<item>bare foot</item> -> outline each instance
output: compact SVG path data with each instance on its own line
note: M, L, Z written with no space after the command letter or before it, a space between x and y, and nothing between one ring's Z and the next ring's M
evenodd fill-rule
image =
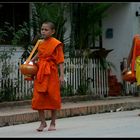
M56 130L55 125L56 124L51 123L48 129L48 131L52 131Z
M35 129L40 132L44 130L45 127L47 127L47 124L45 123L41 123L39 127L40 128Z

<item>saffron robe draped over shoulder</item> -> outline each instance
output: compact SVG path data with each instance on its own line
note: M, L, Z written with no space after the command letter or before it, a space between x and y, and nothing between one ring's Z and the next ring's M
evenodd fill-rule
M59 75L58 66L59 64L64 62L63 43L60 42L60 41L53 37L50 38L40 43L38 47L38 57L39 59L37 63L39 69L36 77L34 81L34 86L32 102L32 109L36 110L59 109L61 108L61 103L60 86Z

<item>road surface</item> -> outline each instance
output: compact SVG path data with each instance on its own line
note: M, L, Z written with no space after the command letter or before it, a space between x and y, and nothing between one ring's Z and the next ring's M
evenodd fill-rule
M43 132L37 132L36 129L39 126L40 122L36 122L24 124L10 126L0 127L0 137L3 138L110 138L136 138L140 137L140 118L138 115L139 112L140 114L140 110L136 109L137 110L127 111L123 111L104 113L94 114L90 115L80 116L65 118L57 119L56 124L57 131L47 131L47 127ZM47 124L49 125L50 121L51 120L47 120Z

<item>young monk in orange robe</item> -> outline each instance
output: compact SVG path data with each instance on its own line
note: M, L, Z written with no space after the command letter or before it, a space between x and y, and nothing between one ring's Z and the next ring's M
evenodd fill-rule
M32 107L34 110L38 110L41 123L37 131L43 131L44 128L48 126L45 120L45 110L51 110L51 116L52 114L51 120L50 127L49 125L48 131L55 130L56 110L62 109L61 108L61 102L60 87L62 83L63 85L64 79L64 70L63 66L64 60L63 45L60 41L53 37L52 36L55 32L55 28L53 23L51 22L44 22L42 25L41 30L41 34L43 37L43 41L41 41L38 47L38 51L36 55L33 57L31 61L36 62L34 61L38 60L37 63L39 69L35 79L34 82L34 88L32 102ZM59 72L60 72L60 76L59 77ZM59 70L58 68L60 68L60 71Z

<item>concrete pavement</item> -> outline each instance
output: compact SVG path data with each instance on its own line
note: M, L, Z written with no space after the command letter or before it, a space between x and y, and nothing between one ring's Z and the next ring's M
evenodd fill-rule
M36 129L39 126L40 122L38 121L24 124L7 126L8 127L0 127L0 138L139 138L140 136L140 117L137 115L140 111L140 109L134 109L136 110L128 111L121 111L117 112L101 113L88 115L71 117L58 119L56 121L56 131L48 131L48 127L47 127L41 132L37 132ZM46 121L48 126L49 126L50 120Z
M136 109L140 109L140 97L128 96L121 96L119 97L107 97L103 99L98 99L82 100L78 101L80 100L63 101L61 110L57 112L57 118L63 118L77 116L88 115L92 114L110 112L123 111ZM31 109L31 102L29 99L28 101L24 101L0 103L0 125L1 127L18 124L22 124L26 123L39 121L38 112L34 110ZM49 120L50 118L50 111L46 111L46 120Z

